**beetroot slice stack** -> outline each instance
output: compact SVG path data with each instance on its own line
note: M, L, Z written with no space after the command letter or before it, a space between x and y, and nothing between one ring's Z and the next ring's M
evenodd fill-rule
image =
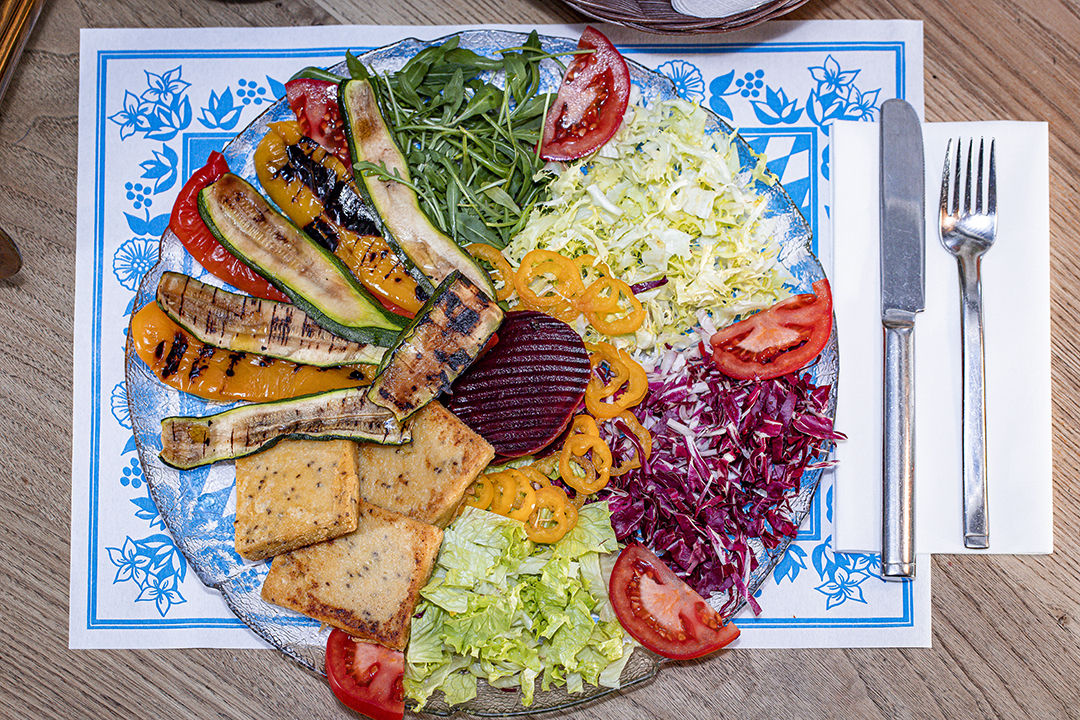
M498 341L453 384L448 408L467 425L490 443L499 457L512 458L535 453L550 445L561 433L583 398L590 373L588 354L579 335L566 323L542 313L531 311L507 312L498 332Z

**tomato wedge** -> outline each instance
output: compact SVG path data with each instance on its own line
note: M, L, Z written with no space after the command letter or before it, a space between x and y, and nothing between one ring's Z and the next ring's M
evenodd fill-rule
M265 279L224 248L206 225L198 210L198 195L201 190L229 172L229 166L221 152L212 152L206 165L193 173L181 190L173 206L169 227L196 261L212 274L248 294L267 299L289 302L289 298L274 287Z
M327 641L325 668L329 683L336 697L346 706L375 720L400 720L404 714L404 693L403 688L404 652L389 649L379 645L357 641L341 630L333 629Z
M326 80L307 78L298 78L286 82L287 100L299 123L304 134L317 142L340 159L349 169L353 166L345 134L338 98L338 87L336 83Z
M544 160L565 161L583 157L597 150L613 136L621 123L628 104L630 91L630 76L626 62L615 47L602 33L590 26L585 29L578 43L579 50L591 50L592 52L575 56L565 74L555 100L547 112L539 153Z
M703 598L678 577L648 549L637 543L626 546L616 561L609 584L610 598L618 619L627 632L647 648L665 657L679 660L701 657L727 645L739 636L740 630L731 622L725 623L719 614L708 605Z
M788 298L765 310L719 331L711 337L712 358L722 373L737 379L771 379L799 370L815 358L823 349L831 334L833 320L831 290L827 279L813 283L814 294L801 294Z

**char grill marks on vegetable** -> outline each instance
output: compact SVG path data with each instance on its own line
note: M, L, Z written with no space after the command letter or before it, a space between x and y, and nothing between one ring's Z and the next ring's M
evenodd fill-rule
M463 422L491 443L500 457L509 458L537 452L551 444L559 435L582 400L590 373L589 359L582 340L570 326L550 316L534 311L508 312L499 331L499 342L474 364L453 386L453 394L448 406Z
M815 386L808 376L793 374L767 381L735 380L722 375L711 362L692 352L669 351L650 377L649 394L634 413L653 436L652 456L640 467L612 480L600 497L609 499L614 527L620 540L639 537L692 588L706 597L718 592L727 595L719 609L724 616L746 599L757 612L759 608L747 589L747 581L759 562L749 542L757 537L769 552L797 533L790 502L798 494L805 469L826 465L831 442L844 437L835 431L827 414L830 385ZM634 452L633 434L619 430L617 421L603 426L618 460Z

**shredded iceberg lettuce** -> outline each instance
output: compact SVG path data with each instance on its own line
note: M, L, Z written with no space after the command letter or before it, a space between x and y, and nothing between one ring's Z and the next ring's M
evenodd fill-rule
M728 325L738 315L770 306L790 293L784 288L788 276L775 260L780 247L771 237L769 220L763 216L767 198L755 188L755 181L771 182L762 158L753 169L743 172L732 138L721 133L706 134L706 111L682 99L644 104L632 103L617 134L596 157L567 166L549 187L550 199L533 210L526 224L503 252L515 266L534 247L552 250L573 257L591 253L630 285L666 276L669 283L639 295L649 313L637 335L615 340L622 346L634 345L643 352L662 350L665 344L681 349L695 343L698 337L686 334L708 312L716 326Z
M469 507L447 528L432 577L423 589L406 654L405 694L422 707L434 691L441 690L450 704L463 703L476 695L478 677L499 688L520 688L524 706L532 703L537 677L543 689L565 684L569 692L580 692L586 683L615 687L634 644L618 623L608 599L600 558L618 549L606 502L582 506L577 526L555 545L542 545L529 542L521 522Z

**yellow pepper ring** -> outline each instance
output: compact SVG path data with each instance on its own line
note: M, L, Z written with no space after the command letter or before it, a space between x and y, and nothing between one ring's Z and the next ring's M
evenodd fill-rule
M513 294L515 287L513 280L514 272L508 261L497 248L483 243L472 243L466 246L466 250L474 257L485 261L490 264L502 283L502 287L496 290L496 299L500 301L507 300Z
M515 482L515 487L510 509L504 514L508 517L524 522L529 518L534 508L536 491L532 486L530 479L526 474L517 469L507 469L507 473Z
M494 487L490 480L485 476L480 476L470 485L466 492L465 499L465 504L479 509L485 510L489 508L494 497Z
M559 254L550 251L537 249L526 254L514 276L514 284L522 303L537 309L556 306L561 302L568 304L575 303L584 291L584 286L577 268L571 260ZM540 296L531 288L531 283L544 275L553 275L552 293Z
M541 474L548 477L552 472L558 468L559 460L557 453L552 453L534 462L530 467L534 468Z
M564 513L566 517L568 526L567 533L576 526L578 518L578 507L580 507L572 502L564 506Z
M645 459L647 459L651 456L652 446L652 437L650 433L638 420L635 415L628 411L624 411L618 415L618 419L625 423L638 439L644 453Z
M632 368L624 359L617 349L607 343L600 342L593 344L585 344L590 353L590 365L593 371L586 388L598 398L610 397L616 393L619 388L630 380ZM611 376L606 382L601 381L596 371L602 363L606 363ZM624 357L629 358L629 354Z
M528 479L533 489L538 490L544 487L550 486L550 478L534 465L519 467L519 472L523 473Z
M516 480L507 473L503 471L487 475L494 487L494 497L488 510L500 515L506 516L512 507L516 496L517 484Z
M612 459L610 448L601 438L582 434L568 436L564 445L560 461L561 476L564 482L577 491L586 495L593 494L604 488L609 481ZM595 472L594 479L587 470L583 479L571 470L570 463L571 459L582 458L591 451L591 463Z
M595 420L590 416L586 414L580 414L575 416L570 429L570 434L583 434L596 437L599 437L599 430Z
M566 495L560 488L549 486L536 492L536 507L526 522L526 533L531 541L541 543L554 543L563 537L571 528L570 517L566 510L568 503ZM545 519L542 510L547 510L550 514L550 518Z
M601 277L610 276L612 275L611 271L607 264L597 262L597 258L593 255L586 254L576 258L572 261L578 269L584 283L590 285Z
M635 297L632 302L634 307L628 315L610 320L607 316L614 313L594 312L586 312L585 316L589 323L599 332L610 337L633 333L640 328L646 318L646 311L639 301Z
M615 417L621 412L640 403L648 389L648 379L644 370L626 351L618 350L605 342L587 346L593 354L589 359L594 368L600 362L598 358L607 363L609 368L621 368L626 375L617 374L604 386L595 374L590 379L586 389L585 400L587 411L596 418L609 419ZM616 395L623 385L627 386L621 395ZM604 402L605 398L612 398L612 402ZM613 361L612 356L618 358Z
M588 286L581 297L580 306L583 312L598 312L615 313L620 310L620 299L623 295L633 297L632 292L627 284L621 280L610 276L602 276Z

